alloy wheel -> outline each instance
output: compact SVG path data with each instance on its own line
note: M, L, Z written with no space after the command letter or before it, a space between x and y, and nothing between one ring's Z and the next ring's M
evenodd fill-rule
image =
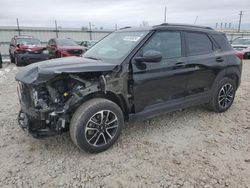
M232 84L229 83L225 83L227 84L224 84L221 88L219 92L218 99L218 103L221 108L228 108L231 104L233 100L234 96L234 88Z
M85 136L89 144L96 147L105 145L111 141L114 137L115 136L119 125L118 120L118 119L115 113L109 110L102 110L95 113L88 121L85 130Z

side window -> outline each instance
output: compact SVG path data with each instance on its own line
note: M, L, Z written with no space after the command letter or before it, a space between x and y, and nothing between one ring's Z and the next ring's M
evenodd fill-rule
M52 40L49 40L48 45L51 45L52 44Z
M233 50L232 46L230 45L225 35L223 34L213 34L212 36L215 41L220 47L223 51L229 51Z
M181 57L181 36L180 32L162 31L158 32L156 32L150 39L147 44L143 47L143 53L144 53L149 50L152 50L161 52L163 56L163 58L170 58Z
M191 33L186 33L187 48L188 55L195 55L208 54L212 52L213 50L213 45L211 41L206 34L198 33L193 33L189 32Z

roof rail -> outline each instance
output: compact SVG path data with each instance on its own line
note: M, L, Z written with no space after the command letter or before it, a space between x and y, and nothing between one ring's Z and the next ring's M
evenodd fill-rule
M179 26L190 27L197 28L206 29L213 30L213 28L206 26L193 25L189 24L182 24L168 23L161 23L163 24L153 26L153 27L166 26Z

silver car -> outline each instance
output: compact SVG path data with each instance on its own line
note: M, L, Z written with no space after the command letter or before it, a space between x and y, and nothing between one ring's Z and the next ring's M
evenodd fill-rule
M239 38L235 39L232 43L233 48L237 51L240 51L243 55L244 59L250 59L250 38Z

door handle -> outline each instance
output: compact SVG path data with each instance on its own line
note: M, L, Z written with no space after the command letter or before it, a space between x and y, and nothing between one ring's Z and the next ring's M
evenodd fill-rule
M175 64L175 68L180 68L185 66L187 65L183 62L178 62Z
M217 57L216 60L216 62L223 62L224 60L225 59L221 57Z

